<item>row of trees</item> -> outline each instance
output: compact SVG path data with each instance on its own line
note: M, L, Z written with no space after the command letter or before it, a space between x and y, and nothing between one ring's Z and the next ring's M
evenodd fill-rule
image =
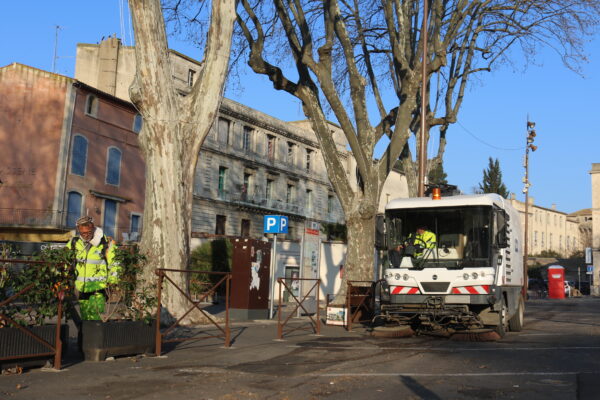
M348 246L345 279L358 280L369 279L373 263L374 221L382 187L394 164L399 161L408 180L410 196L416 196L417 180L416 161L412 154L409 139L418 137L420 122L421 63L426 60L427 125L439 132L438 152L426 162L429 170L441 164L449 126L456 122L471 77L488 72L510 59L510 50L520 48L527 57L533 55L538 47L548 45L555 49L571 67L583 58L583 41L597 24L600 11L600 0L426 0L431 11L427 17L428 40L425 44L421 25L423 0L290 0L221 0L209 2L186 0L166 0L162 3L177 28L192 26L203 28L203 68L189 95L183 98L174 90L161 0L130 0L136 43L137 75L130 92L132 101L139 109L146 122L139 137L147 167L146 196L142 245L150 261L147 266L149 273L158 267L182 268L188 265L191 222L192 179L200 147L216 116L234 42L235 60L246 62L255 73L268 77L276 90L285 91L299 100L320 144L329 178L345 213L348 231ZM356 171L346 171L332 136L330 120L335 120L342 130L356 161ZM183 307L176 293L166 293L167 306L174 314ZM382 156L375 155L375 146L383 140L389 143ZM424 139L429 142L429 130Z

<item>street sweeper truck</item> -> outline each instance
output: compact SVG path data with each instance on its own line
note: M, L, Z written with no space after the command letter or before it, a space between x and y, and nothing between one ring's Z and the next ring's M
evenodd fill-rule
M385 215L385 232L388 251L389 265L378 284L379 311L375 319L391 323L432 330L444 329L451 332L486 330L494 331L502 338L507 330L519 331L523 328L524 298L523 239L519 215L507 200L496 194L459 195L441 198L434 193L433 198L413 198L393 200L387 205Z

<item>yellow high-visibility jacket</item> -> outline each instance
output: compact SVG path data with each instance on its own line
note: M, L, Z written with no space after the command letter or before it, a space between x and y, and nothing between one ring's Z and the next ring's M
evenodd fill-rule
M93 240L87 243L80 238L73 238L67 243L66 248L73 249L73 242L76 253L76 270L75 288L80 292L87 293L105 289L108 284L114 284L118 283L121 267L115 260L115 252L116 246L113 240L109 241L100 228L96 228Z

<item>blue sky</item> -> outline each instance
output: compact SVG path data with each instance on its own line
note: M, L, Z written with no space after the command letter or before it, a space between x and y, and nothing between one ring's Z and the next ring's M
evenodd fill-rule
M600 162L600 129L594 122L600 110L600 36L587 45L589 63L581 65L583 77L565 68L558 56L550 51L544 51L539 54L535 64L525 68L519 63L482 75L469 89L459 116L459 123L450 128L444 166L450 183L457 184L467 194L479 183L490 156L499 159L505 185L523 201L521 180L524 174L523 163L527 116L536 123L538 151L530 154L530 194L538 205L546 207L556 204L558 210L568 213L591 206L590 171L592 162ZM48 1L21 0L17 2L3 2L0 20L0 66L18 62L46 70L52 70L55 38L55 25L61 26L57 49L56 72L73 77L77 43L98 43L103 36L115 34L131 45L131 32L126 15L121 25L120 7L128 8L125 0L79 1L70 0ZM267 79L248 74L240 78L243 85L243 90L229 91L225 96L284 120L305 119L297 100L286 94L273 90ZM172 48L198 59L198 51L181 43L172 43ZM436 143L428 145L430 153L437 149Z

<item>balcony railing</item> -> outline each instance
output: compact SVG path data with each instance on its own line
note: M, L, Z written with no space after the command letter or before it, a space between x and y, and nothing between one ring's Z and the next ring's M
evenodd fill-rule
M5 226L16 226L39 227L51 227L66 228L66 221L75 221L80 215L67 215L67 213L62 211L52 210L24 209L4 208L0 208L0 225Z

